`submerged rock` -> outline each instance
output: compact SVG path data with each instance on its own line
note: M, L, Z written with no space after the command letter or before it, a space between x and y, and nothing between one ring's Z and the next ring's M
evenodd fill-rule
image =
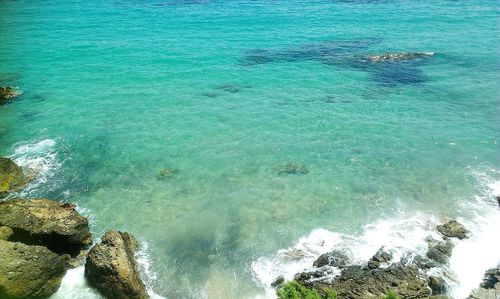
M94 287L101 293L108 298L118 298L125 299L132 298L136 299L149 298L145 286L140 278L134 254L137 249L137 242L133 236L125 232L111 231L106 232L101 239L101 243L94 246L90 251L86 259L85 270L85 275L90 285Z
M0 157L0 198L5 197L8 193L13 192L19 191L24 187L31 181L32 177L25 175L21 167L16 164L15 162L8 158Z
M318 258L313 264L314 267L321 267L327 265L339 268L343 268L347 266L349 262L349 257L343 252L339 250L333 250L333 251L323 254L319 257Z
M57 253L67 253L74 256L78 254L82 248L89 246L92 242L91 234L89 230L88 220L77 212L74 205L70 204L63 204L46 199L26 200L17 199L0 203L0 225L8 226L13 230L13 234L8 240L17 241L32 245L42 245Z
M275 169L276 173L281 174L305 174L309 173L309 170L303 165L291 162L284 165L276 167Z
M5 103L12 98L16 97L18 94L13 88L9 87L0 87L0 104L4 104Z
M363 56L363 59L367 61L380 63L378 62L385 62L405 60L412 60L431 57L434 55L434 52L395 52L393 53L387 53L379 55L369 55Z
M458 222L454 220L450 220L445 223L441 225L438 225L437 228L438 232L447 237L454 238L463 239L468 238L469 232L463 225Z
M60 285L62 278L66 271L68 255L59 256L42 246L36 246L28 245L16 242L11 242L0 240L0 298L13 299L38 298L45 298L56 292Z
M173 176L176 172L177 174L177 169L173 168L165 168L165 169L160 170L158 178L160 179L167 178Z

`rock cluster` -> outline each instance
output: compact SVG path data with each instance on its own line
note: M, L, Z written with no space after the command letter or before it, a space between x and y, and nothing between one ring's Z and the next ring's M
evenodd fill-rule
M56 292L67 269L82 262L77 259L85 257L86 250L92 243L92 238L88 224L88 220L77 212L73 204L64 204L45 199L22 200L15 199L0 202L0 298L4 299L46 298ZM144 285L140 279L134 255L137 247L137 241L127 233L109 231L102 238L102 242L91 249L87 257L85 274L91 285L96 287L107 298L139 299L148 298Z
M496 299L500 298L500 264L495 268L493 268L486 271L483 278L483 282L481 283L479 288L473 290L468 298L469 299Z
M342 251L336 250L323 254L314 262L312 271L301 272L294 275L294 280L305 287L316 289L320 293L333 289L340 298L380 298L393 291L402 298L446 298L447 286L443 277L427 274L426 270L447 264L454 246L450 238L462 239L469 236L469 232L458 222L451 220L438 226L437 230L443 235L443 240L436 240L431 237L427 238L428 250L425 256L406 255L399 261L394 261L392 252L382 247L364 264L350 264L349 257ZM488 271L481 288L500 288L499 278L500 272L497 268ZM332 278L333 268L341 269L340 273ZM282 277L274 286L278 288L284 284ZM486 298L487 297L469 297L472 298Z

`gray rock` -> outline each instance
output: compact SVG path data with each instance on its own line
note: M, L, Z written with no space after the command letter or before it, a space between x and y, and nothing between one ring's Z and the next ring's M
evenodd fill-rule
M437 226L437 230L443 235L447 237L454 238L463 239L468 238L469 232L463 225L458 222L454 220L450 220L445 223Z
M82 216L75 210L75 206L71 204L63 204L46 199L26 200L21 200L17 199L0 203L0 225L7 226L13 230L13 235L8 239L12 241L19 241L31 245L41 245L46 247L52 251L58 253L67 253L73 256L78 255L81 249L88 247L92 242L91 236L88 225L88 220Z
M285 281L284 277L282 276L280 276L276 278L271 284L272 287L277 288L281 287Z
M69 256L67 255L60 256L50 251L46 247L28 245L16 242L11 242L0 240L0 298L11 299L45 298L56 292L60 285L62 278L66 271L67 263Z
M483 280L480 286L483 288L487 289L500 288L500 266L495 267L497 268L493 268L486 271L484 275Z
M428 239L429 247L426 256L430 259L438 263L443 264L447 264L448 260L451 255L453 247L453 245L450 240L442 241L438 241L431 239L429 241Z
M343 252L339 250L333 250L333 251L323 254L319 257L318 258L313 264L314 267L321 267L327 265L339 268L343 268L347 266L349 262L349 257Z
M443 278L435 276L429 276L428 280L428 284L431 290L433 295L440 295L445 293L446 291L446 284Z
M133 236L125 232L113 231L108 231L101 237L101 243L94 246L87 255L85 267L85 276L89 284L95 288L106 297L112 299L116 298L125 299L142 299L149 298L144 283L141 281L134 254L137 249L137 242Z

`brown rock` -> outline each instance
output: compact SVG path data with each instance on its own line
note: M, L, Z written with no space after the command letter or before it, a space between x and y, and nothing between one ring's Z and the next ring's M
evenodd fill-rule
M67 253L76 257L82 248L88 247L92 242L91 236L88 225L88 220L75 211L75 206L71 204L63 204L46 199L26 200L15 199L10 201L0 202L0 225L9 226L13 231L13 235L8 239L12 241L19 241L31 245L42 245L54 252L59 253Z
M15 242L11 242L0 240L0 298L7 299L46 298L55 292L59 288L62 278L66 271L68 255L60 256L41 246L33 246Z
M85 270L85 276L90 285L94 287L107 298L134 299L140 299L149 298L145 286L140 278L134 254L137 248L137 241L129 234L125 232L113 231L108 231L102 236L100 245L99 243L91 249L86 259Z

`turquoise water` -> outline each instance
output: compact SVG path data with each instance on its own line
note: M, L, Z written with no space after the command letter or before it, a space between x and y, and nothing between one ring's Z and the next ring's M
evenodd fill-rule
M348 234L360 233L364 225L411 210L449 216L468 215L461 204L477 195L477 172L491 172L498 177L500 125L499 3L493 1L195 1L15 1L5 0L0 3L0 85L16 86L24 93L15 101L0 108L0 154L11 156L40 171L40 179L21 195L28 197L46 197L77 203L84 214L91 218L95 239L110 227L131 232L146 245L151 274L144 280L155 293L169 298L229 298L248 297L265 292L252 273L251 265L258 257L272 255L318 227ZM432 57L387 63L367 63L360 56L405 51L435 52ZM289 162L306 166L308 174L281 174L278 169ZM159 173L168 167L178 170L170 177L161 177Z

